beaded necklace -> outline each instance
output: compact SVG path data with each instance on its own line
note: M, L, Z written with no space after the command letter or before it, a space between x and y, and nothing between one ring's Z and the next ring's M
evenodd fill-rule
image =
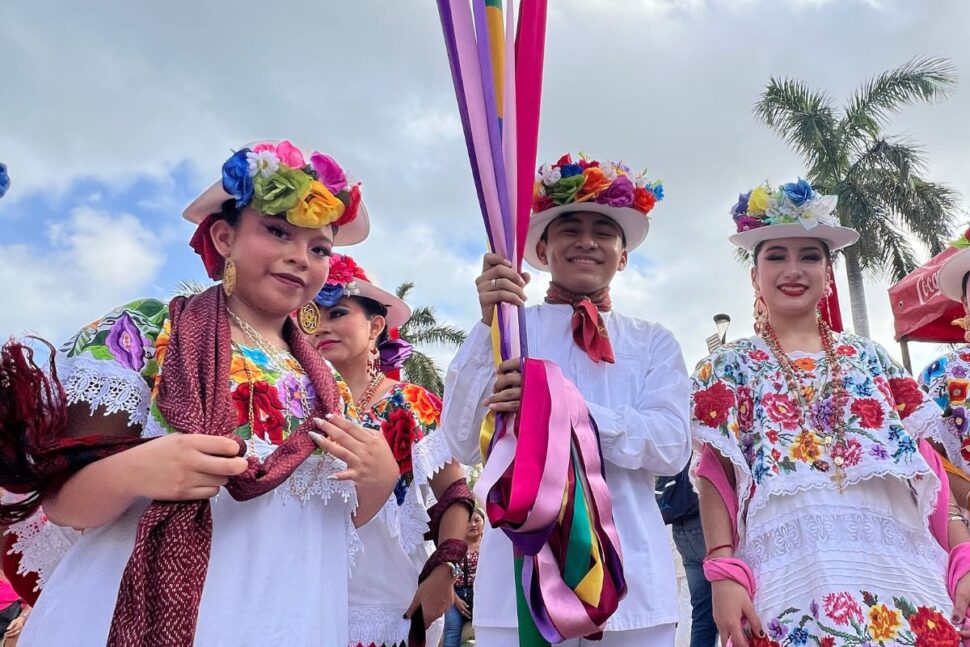
M379 389L383 384L386 378L384 374L379 372L371 380L361 397L356 403L356 410L360 413L365 412Z
M761 335L778 362L789 389L797 397L802 413L802 423L803 431L821 438L823 444L828 448L835 470L833 478L840 493L844 491L845 476L844 469L846 450L844 409L848 399L848 394L844 383L842 371L834 346L834 335L828 324L819 317L818 326L829 371L828 381L832 386L833 409L832 434L827 434L818 429L809 419L811 406L804 389L800 386L798 376L801 372L783 350L770 323L764 325Z

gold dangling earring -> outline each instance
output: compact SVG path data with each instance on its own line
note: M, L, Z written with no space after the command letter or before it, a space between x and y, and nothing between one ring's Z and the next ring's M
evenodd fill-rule
M753 309L754 327L756 333L760 335L766 330L768 322L768 310L764 299L757 291Z
M382 372L381 370L380 355L375 343L370 350L371 359L368 365L368 373L372 380L375 380Z
M231 259L227 258L225 260L222 281L222 288L227 298L232 295L236 285L236 269L234 263Z
M311 335L317 332L319 328L321 317L320 311L315 302L311 301L301 307L297 313L297 322L298 326L303 333L307 335Z

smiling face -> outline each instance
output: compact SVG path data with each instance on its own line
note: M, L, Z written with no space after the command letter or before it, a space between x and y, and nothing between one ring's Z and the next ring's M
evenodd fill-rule
M245 208L234 225L223 219L212 224L211 235L218 253L234 263L236 270L236 285L232 297L241 300L250 308L276 316L285 317L291 312L312 300L323 286L329 271L329 257L333 244L333 229L329 226L311 229L293 225L281 217L263 215L251 208Z
M810 238L786 238L766 241L758 248L751 279L756 290L764 299L770 315L790 317L813 313L826 287L830 270L830 263L825 245L822 241Z
M549 224L543 237L536 245L536 252L540 260L548 264L553 281L565 289L578 294L590 294L609 285L614 275L626 267L628 257L624 245L622 229L615 221L604 215L593 212L571 212L559 216Z
M364 367L370 359L370 351L387 322L383 316L368 313L359 300L353 297L342 297L333 307L327 308L321 307L321 321L317 331L312 337L315 346L324 358L331 362L339 370L343 369L345 373L348 364L357 363Z

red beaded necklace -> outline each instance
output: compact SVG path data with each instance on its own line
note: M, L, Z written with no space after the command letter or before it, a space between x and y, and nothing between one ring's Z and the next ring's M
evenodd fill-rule
M834 335L828 324L819 316L818 326L829 371L829 382L832 386L833 409L832 434L826 434L816 429L809 419L811 407L804 390L800 385L798 376L803 373L791 360L783 350L770 323L766 322L759 333L777 360L791 392L796 395L802 411L802 422L804 431L820 438L822 442L829 450L835 470L833 477L839 492L843 492L845 479L844 468L846 451L844 410L848 400L848 394L844 383L841 366L834 348Z

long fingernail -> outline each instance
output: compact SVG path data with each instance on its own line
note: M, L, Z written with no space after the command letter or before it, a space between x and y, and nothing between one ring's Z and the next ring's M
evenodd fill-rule
M327 420L331 420L333 417L333 413L329 413L329 412L325 414L324 417Z
M319 425L320 425L323 423L323 419L322 419L318 417L314 417L313 420L314 424Z
M309 431L308 434L313 440L318 442L323 440L324 437L319 433L314 431Z

